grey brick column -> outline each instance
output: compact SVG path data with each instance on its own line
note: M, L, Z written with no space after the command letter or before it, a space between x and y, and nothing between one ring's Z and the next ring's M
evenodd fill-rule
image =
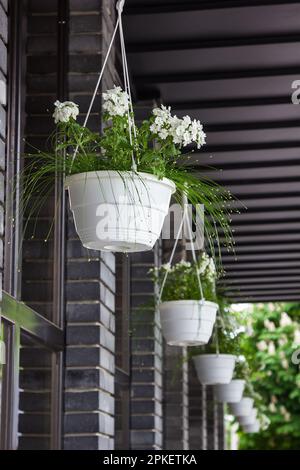
M222 450L226 449L226 442L225 431L224 412L224 406L221 402L217 405L218 423L218 450Z
M162 425L162 340L158 312L154 312L153 307L141 309L141 306L153 301L154 291L154 285L147 275L148 270L157 262L158 250L131 255L131 338L132 366L131 401L131 449L161 449L163 444Z
M207 450L217 450L219 445L218 440L219 435L218 424L218 405L215 399L213 386L207 386L207 444Z
M201 385L197 377L193 362L191 360L189 363L188 375L189 381L189 449L194 450L203 450L207 449L207 424L206 415L207 411L206 404L206 387Z
M68 226L67 257L67 288L66 293L67 305L66 309L67 313L66 325L67 341L65 387L65 408L64 445L65 449L114 449L114 421L115 405L114 401L115 349L115 256L110 253L102 253L84 249L75 232L71 216ZM86 112L101 66L103 54L110 39L114 25L115 13L114 2L103 0L88 1L70 0L69 83L70 99L79 104L82 113ZM118 80L112 54L103 82L103 90L114 85ZM89 127L94 130L100 130L101 98L99 94L89 121Z
M165 349L164 366L164 447L167 450L185 450L189 448L189 425L188 414L189 410L188 389L188 364L185 359L185 349L180 347L168 346L166 345Z
M1 100L0 101L0 301L2 298L2 287L3 265L3 247L4 225L4 208L5 190L4 186L5 160L6 145L5 147L6 137L6 89L5 89L7 83L7 30L8 26L7 21L7 1L0 1L0 13L2 20L0 26L0 80L5 85L2 89L3 91L0 96Z

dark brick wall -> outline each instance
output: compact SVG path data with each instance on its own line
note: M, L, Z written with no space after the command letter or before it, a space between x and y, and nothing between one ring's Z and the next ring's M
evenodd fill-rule
M65 449L114 449L114 424L115 402L114 397L115 353L115 256L111 253L100 253L83 248L76 234L72 218L69 213L67 236L67 287L66 291L67 309L66 327L67 343L65 381L65 402L64 445ZM108 1L83 2L70 0L69 74L68 81L70 98L81 106L81 121L87 109L101 66L103 51L107 49L107 41L111 35L114 23L114 2ZM101 89L113 86L118 80L112 55ZM94 130L100 129L101 124L100 113L100 94L97 99L88 126Z
M4 185L5 177L5 160L6 144L5 146L6 138L6 96L7 74L7 35L8 31L7 10L7 1L1 1L0 4L0 84L1 88L0 95L0 301L2 297L3 258L3 247L4 225L4 209L5 189Z
M218 429L218 449L221 450L226 449L225 429L224 414L224 404L220 403L217 405L217 409Z
M206 387L201 385L197 377L193 362L191 360L189 363L188 375L189 383L189 448L193 450L207 450L207 408Z
M163 410L164 414L164 448L168 450L184 450L189 448L189 401L188 388L189 390L188 375L187 348L169 346L165 343L164 352L164 406ZM179 262L182 259L186 259L185 240L179 240L174 257L173 263ZM163 245L163 261L168 263L174 242L174 236L169 240L164 240Z
M66 262L66 354L64 406L65 412L63 445L65 449L112 449L114 445L114 429L115 317L115 258L113 254L102 254L84 249L76 234L70 212L68 212L66 258L60 262ZM45 148L47 136L53 128L52 109L57 94L57 1L46 0L42 1L30 0L28 4L28 12L26 104L26 140L38 148ZM90 100L113 27L115 18L114 1L80 1L70 0L68 76L69 99L73 100L81 106L80 118L82 122ZM41 314L51 318L53 306L53 241L51 236L45 243L45 237L52 222L54 205L51 198L39 216L38 230L33 240L30 233L25 236L23 253L22 291L23 299ZM43 439L49 435L49 419L50 405L38 400L34 402L28 398L31 392L40 392L45 398L49 390L50 363L44 363L37 366L27 358L37 350L26 344L21 351L22 368L21 379L26 395L26 409L22 408L24 401L22 391L20 406L25 413L20 419L20 448L45 448L50 444ZM95 130L101 127L101 101L99 93L88 126ZM109 63L109 68L104 78L103 87L107 88L118 82L113 53ZM35 428L36 417L40 411L44 420ZM23 349L28 361L23 362Z
M162 400L163 396L162 359L163 349L161 332L158 313L149 304L153 302L154 286L147 275L148 270L158 262L158 247L152 251L131 255L131 352L132 356L131 401L131 449L161 449L163 444ZM149 308L145 308L148 303Z
M206 386L207 396L207 401L206 405L207 409L207 450L216 450L219 448L219 444L218 440L219 436L218 423L218 405L215 399L214 389L213 386Z
M188 364L186 358L186 352L185 348L165 345L164 353L164 441L164 449L169 450L187 450L189 447L189 430L188 411L189 407L188 392Z
M46 134L50 133L54 127L49 110L54 102L55 89L57 81L56 70L56 32L55 27L47 30L37 29L37 24L47 24L50 18L54 27L57 13L57 1L45 2L44 9L41 3L32 0L27 3L27 12L25 9L27 35L24 39L26 47L25 115L25 152L33 152L32 147L45 149ZM21 338L20 361L20 380L19 449L46 449L50 447L51 362L51 354L30 342L23 334ZM53 309L53 239L52 235L45 241L53 219L53 199L51 195L41 211L37 216L37 231L33 230L35 219L31 220L28 225L28 230L24 233L22 275L22 299L39 313L52 320ZM39 198L32 199L32 204Z

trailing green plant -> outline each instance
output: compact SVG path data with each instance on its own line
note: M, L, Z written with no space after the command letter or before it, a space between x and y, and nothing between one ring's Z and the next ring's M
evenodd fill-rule
M76 104L68 101L63 103L56 102L53 116L56 124L56 131L49 138L50 148L46 152L34 149L25 158L26 163L22 178L24 193L24 206L31 204L32 196L37 196L37 201L31 211L38 211L45 201L53 188L56 177L88 172L92 171L113 170L120 172L138 171L152 174L161 179L165 177L173 181L177 190L175 198L178 202L182 202L182 195L186 194L187 200L201 213L200 205L204 205L206 213L205 222L205 235L212 254L216 248L220 250L218 226L223 232L224 245L229 249L233 248L232 235L230 225L233 198L230 192L202 174L198 174L191 161L191 154L195 145L199 150L205 143L205 135L201 123L186 116L182 119L172 115L170 108L162 107L153 109L151 116L138 127L134 123L134 116L130 108L128 95L119 86L103 94L103 119L104 127L103 132L93 132L76 121L79 110ZM135 161L136 167L133 166L133 156Z
M182 300L201 300L201 294L198 281L198 273L200 276L204 299L209 301L216 302L216 280L217 274L214 262L206 253L202 253L196 262L190 262L183 260L172 266L165 264L158 268L152 268L149 272L153 281L157 284L160 290L166 273L168 273L161 297L161 301Z
M215 354L219 352L221 354L229 354L234 355L238 358L242 359L241 344L244 331L244 320L242 315L235 313L230 307L230 305L225 298L218 296L217 301L219 308L212 336L208 344L203 346L190 348L190 356L202 354Z
M248 363L244 356L238 356L235 367L234 374L234 379L238 379L245 380L246 384L246 388L247 390L247 385L250 377L251 371ZM239 352L241 352L241 348L239 346Z

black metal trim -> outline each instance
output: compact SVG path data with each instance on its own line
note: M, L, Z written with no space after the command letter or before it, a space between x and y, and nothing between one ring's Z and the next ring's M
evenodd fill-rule
M35 339L35 340L51 350L60 351L64 348L64 337L63 330L29 307L24 303L17 300L4 291L1 305L2 311L2 317L9 322L16 325Z

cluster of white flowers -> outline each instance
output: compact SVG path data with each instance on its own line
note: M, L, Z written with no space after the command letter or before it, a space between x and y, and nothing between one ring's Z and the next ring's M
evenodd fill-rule
M265 321L264 319L264 324L265 328L269 331L274 331L276 330L276 326L275 326L274 322L271 321L267 319Z
M268 347L267 343L265 342L267 341L262 340L257 343L256 344L257 349L260 351L265 351Z
M198 270L198 274L203 275L210 281L214 281L216 277L216 269L215 264L213 258L209 257L204 251L201 256L200 263Z
M270 341L268 345L268 354L270 355L274 355L276 354L276 350L275 345L273 341Z
M291 319L286 312L283 312L281 315L280 322L280 326L283 327L289 326L293 323Z
M294 332L293 345L295 346L299 346L300 344L300 330L298 329L297 328Z
M116 116L124 116L129 110L129 95L118 86L114 86L114 88L106 91L102 96L104 101L103 105L103 109L108 112L111 117Z
M73 118L75 121L79 112L79 110L78 105L71 101L69 101L61 102L57 100L54 104L55 108L54 112L52 116L53 117L56 124L59 122L64 122L64 123L68 122L70 118Z
M164 140L172 136L173 143L183 147L196 142L198 150L205 143L206 134L203 132L203 127L199 120L192 120L189 116L185 116L181 119L174 115L173 117L171 113L171 108L162 105L161 108L153 108L153 114L155 117L154 121L150 127L151 132L157 135L160 139Z
M280 412L284 418L287 422L291 420L291 415L284 406L280 406Z
M281 360L281 364L284 369L288 369L289 365L287 360L284 351L279 351L279 356Z

